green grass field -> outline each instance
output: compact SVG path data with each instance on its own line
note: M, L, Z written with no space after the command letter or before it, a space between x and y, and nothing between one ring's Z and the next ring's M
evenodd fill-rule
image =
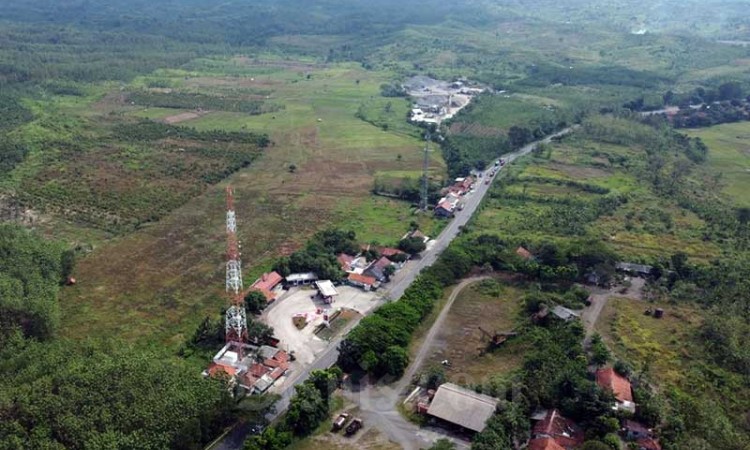
M739 123L725 124L701 129L687 130L687 134L693 137L700 137L709 149L708 162L711 170L716 174L721 174L722 192L731 198L732 202L738 206L750 207L750 122L737 122Z
M359 107L379 97L379 85L390 80L391 73L366 71L354 65L318 65L302 61L252 60L236 58L224 60L198 60L185 70L158 71L152 76L137 79L126 89L147 87L155 79L178 90L199 90L206 95L226 95L234 89L268 91L269 101L285 106L279 111L257 115L220 111L203 111L198 117L182 121L177 125L203 130L250 131L268 133L273 143L256 162L227 179L236 190L236 206L246 279L248 285L279 256L295 251L316 231L332 224L355 230L363 242L395 243L415 219L427 233L437 233L442 225L425 216L415 216L409 203L371 196L375 176L400 176L419 173L422 161L420 133L405 124L385 130L355 117ZM111 241L97 242L94 252L81 260L75 273L80 283L63 291L63 334L81 338L97 330L128 338L178 345L205 315L217 313L223 304L224 184L220 183L182 205L157 223ZM101 93L89 102L88 121L123 120L137 117L162 120L188 111L183 109L145 108L124 103L115 95ZM431 173L442 178L445 167L437 151L433 152ZM61 106L62 112L83 114L83 104Z

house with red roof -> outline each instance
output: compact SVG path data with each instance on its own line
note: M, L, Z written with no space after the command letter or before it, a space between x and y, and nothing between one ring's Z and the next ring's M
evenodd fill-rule
M263 293L269 303L274 301L278 296L278 292L276 288L279 287L284 278L281 275L274 271L269 273L265 273L251 285L251 289L259 291Z
M362 274L350 273L347 279L348 283L353 286L362 288L366 291L370 291L378 282L374 277Z
M453 216L460 202L459 198L456 194L450 193L439 200L434 210L434 214L439 217L444 217L448 218Z
M567 450L558 444L554 439L547 437L541 438L535 438L530 440L527 447L527 450Z
M385 269L394 264L385 256L381 256L381 258L375 261L368 266L363 273L365 275L371 277L375 279L379 282L383 282L387 281Z
M635 412L635 404L633 400L631 384L628 379L618 374L611 367L596 370L596 382L602 389L613 393L616 400L616 405L612 409L627 411L633 413Z
M573 449L583 444L584 440L584 434L582 429L573 421L565 417L556 409L552 409L547 411L543 418L536 423L532 429L532 436L536 438L551 438L561 447L567 450Z
M470 176L466 177L456 178L454 184L448 187L446 190L451 193L455 194L459 196L464 195L470 191L471 187L474 183L474 179Z
M357 259L353 256L344 253L342 253L337 256L337 260L342 270L346 272L350 272L352 268L352 263Z

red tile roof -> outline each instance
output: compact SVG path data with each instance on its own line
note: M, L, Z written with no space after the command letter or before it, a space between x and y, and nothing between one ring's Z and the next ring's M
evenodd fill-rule
M249 367L247 374L248 373L249 373L257 378L259 378L270 371L269 368L268 368L261 364L255 363Z
M378 247L377 250L379 254L386 257L391 256L402 254L406 253L398 249L386 247Z
M597 370L596 375L596 382L601 388L613 392L615 398L621 402L633 402L631 386L630 382L625 378L616 373L613 368L605 368Z
M558 410L554 409L548 411L544 419L535 424L532 431L532 435L538 437L550 437L554 439L556 443L565 448L574 448L580 446L584 441L584 434L581 428L573 421L562 416Z
M270 291L278 285L284 279L281 275L274 271L269 273L265 273L257 280L253 283L252 287L261 291Z
M224 373L230 376L234 376L237 372L236 368L230 365L218 364L214 362L209 365L207 370L210 377L212 377L220 373Z
M351 270L351 263L354 261L355 257L344 253L342 253L337 256L337 259L342 269L342 270L347 271Z
M567 450L558 444L551 438L536 438L530 440L528 445L527 450Z
M360 274L352 273L348 275L348 280L353 282L371 286L378 281L373 277L368 276Z
M383 269L391 265L393 263L386 256L382 256L381 258L377 260L374 264L375 267L377 267L382 270Z
M279 378L286 372L288 368L287 366L282 366L284 367L279 367L273 370L269 375L273 380L277 380Z
M283 362L288 362L289 360L289 356L287 352L283 350L279 350L273 358L274 359Z
M521 246L519 246L516 250L516 254L522 258L526 260L529 260L533 258L533 256L531 252L530 252L525 248Z
M663 450L658 440L651 438L641 438L636 441L639 449L650 450Z

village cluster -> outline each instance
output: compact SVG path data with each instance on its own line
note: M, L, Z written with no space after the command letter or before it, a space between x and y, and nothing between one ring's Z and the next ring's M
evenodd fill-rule
M338 264L346 276L340 281L320 279L316 273L292 273L285 277L274 271L262 274L246 291L261 291L268 305L261 318L272 327L277 337L260 345L244 344L241 352L234 346L228 344L214 356L213 361L204 374L208 376L215 376L223 371L240 386L252 394L260 394L266 392L277 383L282 384L283 378L296 362L301 367L312 362L315 356L325 349L328 344L326 339L319 336L321 331L331 328L343 313L362 315L382 303L383 299L375 292L395 274L410 258L409 254L397 248L363 245L358 254L352 255L344 253L337 255ZM419 230L411 230L402 239L412 238L421 239L425 244L431 239Z
M427 416L451 429L470 434L482 432L486 427L487 422L495 412L500 400L491 396L480 394L452 383L443 383L435 390L418 388L407 398L405 403L412 403L417 413ZM583 429L574 421L565 417L556 409L536 411L532 416L533 425L530 439L525 449L530 450L572 450L582 446L585 437ZM597 385L614 396L613 410L634 413L636 408L631 384L628 378L618 373L611 367L597 369L594 375ZM625 440L633 443L638 450L661 450L661 445L651 429L636 421L624 418L621 423L620 435Z
M464 79L449 82L438 80L425 76L415 76L406 81L403 85L404 89L414 101L410 116L412 122L438 125L442 122L453 117L462 109L468 105L475 96L485 92L487 88Z

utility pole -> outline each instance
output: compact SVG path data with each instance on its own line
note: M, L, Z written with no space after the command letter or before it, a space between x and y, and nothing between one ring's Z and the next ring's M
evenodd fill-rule
M422 211L426 211L428 204L428 196L429 180L428 176L430 160L429 159L429 148L430 134L428 130L425 135L425 141L423 163L423 168L421 184L420 209Z

